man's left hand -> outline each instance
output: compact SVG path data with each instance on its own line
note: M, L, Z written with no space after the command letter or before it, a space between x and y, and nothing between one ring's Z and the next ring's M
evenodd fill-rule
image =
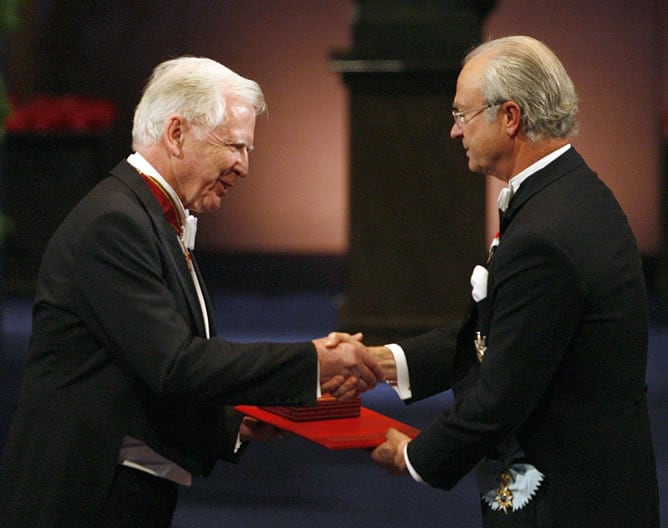
M386 442L374 449L371 453L371 458L379 465L395 476L403 475L408 473L404 456L404 452L407 445L410 441L410 437L391 427L386 433Z
M256 441L268 441L281 439L290 434L286 431L267 423L248 416L243 417L239 430L239 437L241 441L247 441L251 440Z

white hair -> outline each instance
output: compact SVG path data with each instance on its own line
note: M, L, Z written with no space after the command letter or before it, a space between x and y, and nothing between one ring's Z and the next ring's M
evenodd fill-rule
M560 60L544 43L527 36L511 36L486 42L469 52L464 59L464 64L477 55L489 53L491 58L483 79L482 92L488 102L515 101L522 109L522 129L532 142L547 138L564 138L576 136L578 129L576 117L578 112L578 97L573 83Z
M133 146L150 146L160 141L168 117L176 113L182 116L193 128L194 132L199 138L203 138L211 130L225 123L227 98L233 97L246 101L254 108L256 115L261 114L267 109L263 93L259 85L254 81L244 78L216 61L206 58L184 56L166 61L158 65L154 70L146 85L141 99L135 110L132 134Z

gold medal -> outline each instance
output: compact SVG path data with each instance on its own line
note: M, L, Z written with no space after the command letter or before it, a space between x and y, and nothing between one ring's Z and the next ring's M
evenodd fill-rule
M509 474L504 472L499 475L500 485L497 491L495 500L500 507L506 513L508 513L508 508L512 508L513 502L513 495L512 491L507 486L512 482L513 478Z

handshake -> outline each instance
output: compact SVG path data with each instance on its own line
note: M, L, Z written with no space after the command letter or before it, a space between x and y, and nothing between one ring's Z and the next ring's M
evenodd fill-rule
M396 367L393 356L390 350L383 346L367 347L362 342L363 335L359 333L353 335L340 332L332 332L326 337L313 340L317 350L320 373L320 384L322 393L328 393L340 400L347 400L375 387L377 383L385 381L391 383L396 380Z
M339 332L332 332L326 337L313 340L317 352L320 376L319 382L322 394L328 393L340 400L347 400L375 387L378 382L397 383L397 370L394 354L385 346L366 347L362 342L363 336L359 333L353 335ZM404 458L404 449L411 438L395 429L391 428L386 432L386 441L372 451L371 456L374 461L394 475L406 474L407 470ZM246 416L240 429L241 439L266 439L282 438L284 431Z
M396 366L394 357L389 349L383 346L367 347L362 342L363 335L359 333L353 335L339 332L333 332L326 336L312 341L317 351L320 377L319 381L322 394L327 393L341 401L349 400L366 391L375 387L377 383L385 381L391 383L396 382ZM269 440L283 438L285 432L267 423L245 416L241 425L240 440Z

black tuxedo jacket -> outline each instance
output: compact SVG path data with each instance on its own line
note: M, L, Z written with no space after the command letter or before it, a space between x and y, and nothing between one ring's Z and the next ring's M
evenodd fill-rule
M48 526L91 527L111 482L122 440L127 434L143 441L159 453L197 475L208 475L217 459L234 460L233 449L241 417L228 406L241 403L265 405L316 405L317 355L313 344L236 344L217 337L205 339L202 313L181 247L158 202L134 168L124 160L77 205L54 234L43 256L35 299L32 337L22 388L4 452L0 493L0 525L4 527Z
M625 217L611 192L586 165L574 148L523 182L504 217L500 244L489 265L487 298L473 305L458 331L442 328L400 343L406 352L414 400L453 387L455 395L455 407L444 412L408 446L409 458L420 475L431 485L450 489L485 456L491 456L508 435L515 434L529 462L545 473L544 490L561 526L658 527L658 492L647 408L645 380L648 320L644 278L634 238ZM487 350L483 362L478 363L473 339L477 330L486 338Z

